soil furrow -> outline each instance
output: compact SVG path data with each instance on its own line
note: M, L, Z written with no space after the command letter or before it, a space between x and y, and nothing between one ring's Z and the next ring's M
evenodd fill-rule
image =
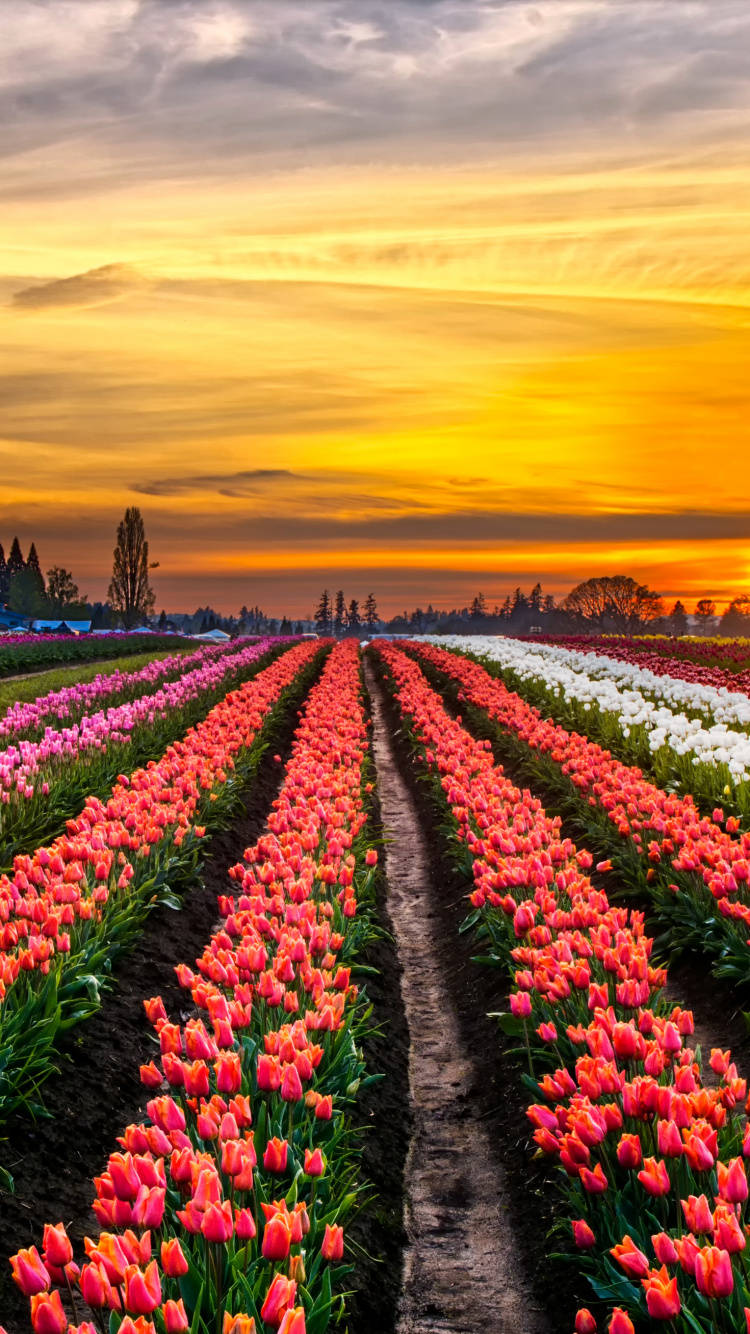
M410 1036L410 1084L414 1129L406 1170L408 1246L405 1253L404 1283L398 1328L401 1334L471 1334L475 1331L500 1331L504 1334L540 1334L547 1327L539 1312L534 1309L509 1220L510 1197L502 1166L493 1151L492 1137L476 1087L484 1077L462 1037L461 1026L443 957L457 942L446 941L430 874L430 857L418 812L397 764L383 694L368 663L366 674L373 704L373 741L383 822L387 840L386 867L389 889L388 903L403 970L402 992Z

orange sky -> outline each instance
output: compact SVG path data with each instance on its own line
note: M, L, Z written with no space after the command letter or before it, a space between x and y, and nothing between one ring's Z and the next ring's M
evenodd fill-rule
M18 0L0 62L0 111L4 127L0 199L0 542L36 540L43 565L66 564L90 597L105 595L116 523L127 504L140 503L156 560L157 605L186 610L207 602L227 612L258 601L271 613L307 614L324 583L360 597L374 590L383 608L462 605L481 587L491 604L519 582L561 592L588 574L629 572L669 595L727 597L750 588L748 146L750 11L731 0L684 6L663 0L388 0L186 0L168 7L130 0Z

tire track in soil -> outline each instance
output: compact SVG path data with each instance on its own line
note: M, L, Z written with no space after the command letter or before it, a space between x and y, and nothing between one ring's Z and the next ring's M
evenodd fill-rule
M404 1283L397 1334L469 1334L492 1331L502 1334L543 1334L548 1324L533 1306L508 1217L510 1205L508 1186L473 1092L483 1073L465 1053L459 1020L440 956L445 945L429 872L430 859L416 807L398 767L382 690L368 661L364 670L373 706L373 746L384 829L387 837L386 868L389 887L388 905L403 970L402 991L410 1037L410 1084L414 1129L406 1167L406 1221L409 1240L404 1257Z

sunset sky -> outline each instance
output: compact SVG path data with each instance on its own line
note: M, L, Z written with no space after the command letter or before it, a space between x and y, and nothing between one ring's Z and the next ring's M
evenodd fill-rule
M158 608L190 610L207 602L226 613L257 602L271 614L308 615L323 585L363 598L373 590L382 608L463 605L481 588L491 603L539 578L554 593L593 573L632 573L672 598L750 591L750 8L745 0L94 0L15 0L4 14L0 77L0 542L36 540L43 567L63 563L90 597L106 595L116 523L127 505L140 504L151 545Z

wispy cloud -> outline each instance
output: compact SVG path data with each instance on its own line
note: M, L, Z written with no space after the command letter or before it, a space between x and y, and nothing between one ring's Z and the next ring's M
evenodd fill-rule
M132 266L124 264L111 264L65 278L21 289L12 295L12 304L15 309L26 311L35 311L71 307L93 307L110 303L146 287L146 282Z

